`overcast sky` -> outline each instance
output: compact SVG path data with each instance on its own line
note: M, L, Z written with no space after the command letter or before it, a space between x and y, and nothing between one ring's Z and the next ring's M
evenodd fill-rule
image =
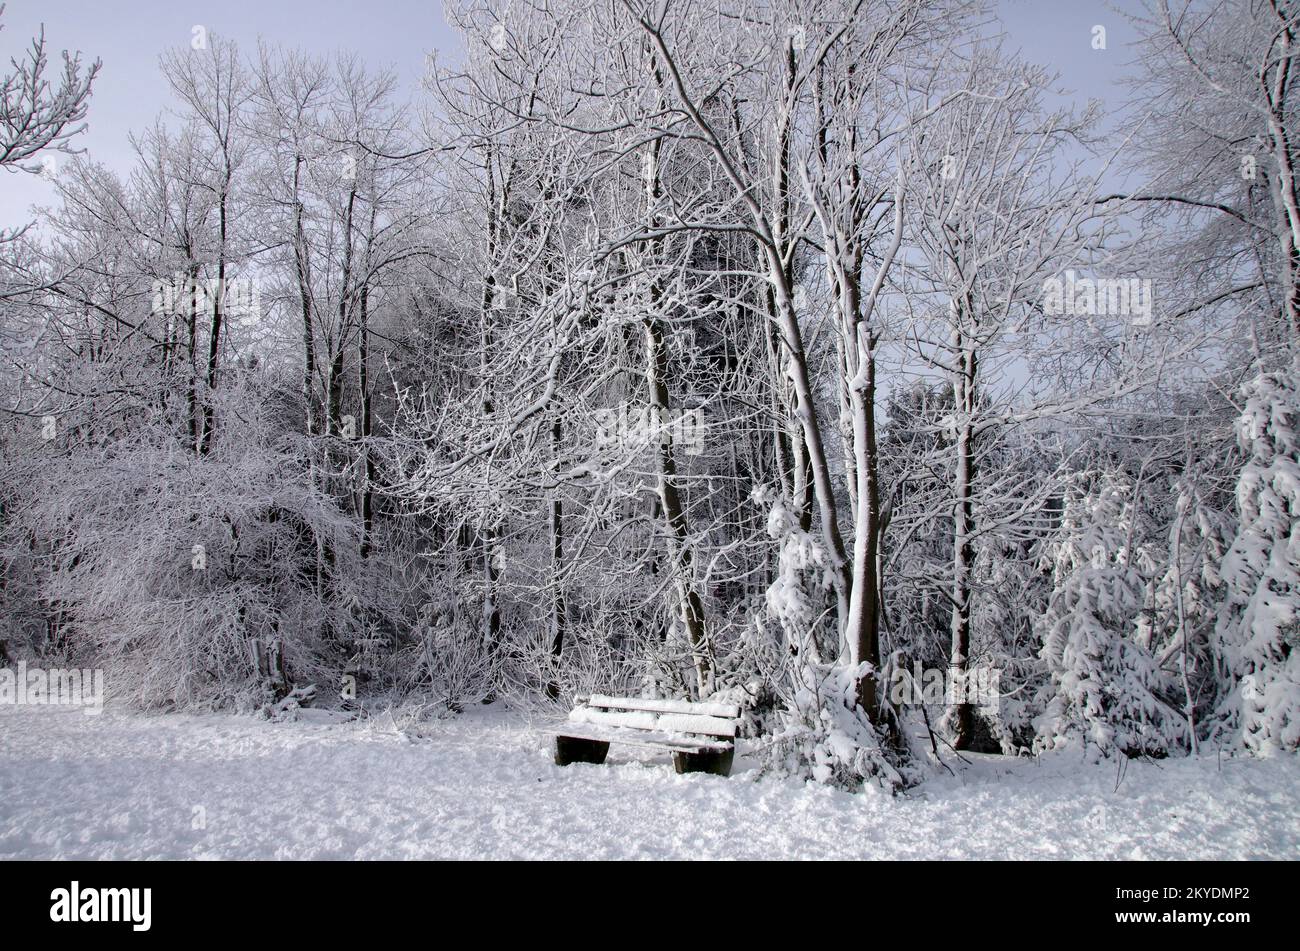
M272 43L322 54L342 49L356 51L370 67L392 66L409 90L416 89L430 50L455 51L459 41L444 22L438 0L57 0L6 0L0 35L0 55L6 61L20 54L43 24L51 51L80 50L88 61L98 58L104 63L92 95L87 133L76 140L95 159L121 172L130 166L129 132L147 127L169 103L158 69L158 56L167 46L188 46L196 24L252 48L259 36ZM1116 9L1135 9L1138 0L999 0L1010 41L1031 59L1059 70L1062 83L1082 99L1096 98L1115 106L1121 93L1114 84L1129 56L1127 45L1134 35ZM51 201L52 187L34 175L0 173L0 227L14 227L33 218L32 205ZM1107 50L1093 50L1093 26L1107 27Z

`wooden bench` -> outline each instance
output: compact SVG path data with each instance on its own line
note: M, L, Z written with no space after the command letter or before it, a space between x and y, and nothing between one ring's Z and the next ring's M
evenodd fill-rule
M572 763L603 763L611 743L620 743L671 751L676 773L702 772L725 776L731 772L740 709L732 704L592 695L578 698L567 720L545 731L555 736L555 763L561 767Z

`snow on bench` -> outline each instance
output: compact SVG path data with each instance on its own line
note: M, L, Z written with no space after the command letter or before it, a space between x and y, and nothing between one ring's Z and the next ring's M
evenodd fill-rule
M648 711L660 713L692 714L734 719L740 716L740 708L732 704L649 698L615 698L599 694L595 694L585 700L587 705L593 707L610 707L619 709Z
M597 694L587 698L578 697L566 721L546 731L556 737L555 763L562 766L575 762L602 763L611 742L671 750L677 773L700 772L730 775L740 710L732 704L646 698L621 698Z
M737 726L735 719L726 719L716 716L675 713L656 714L648 711L629 711L625 712L596 709L586 706L578 706L570 713L568 719L569 723L582 723L668 733L690 733L711 736L735 737Z

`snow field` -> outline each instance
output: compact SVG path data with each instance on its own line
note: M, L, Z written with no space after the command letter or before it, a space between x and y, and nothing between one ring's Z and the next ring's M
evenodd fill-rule
M1032 762L977 756L898 798L858 795L757 775L753 758L741 755L732 778L674 774L667 757L615 746L606 765L553 766L548 739L522 715L487 708L429 725L413 738L377 721L272 723L227 716L133 716L110 709L97 718L54 708L1 707L0 712L0 858L368 859L391 858L522 859L706 858L711 859L1182 859L1300 858L1300 761L1291 756L1130 762L1117 788L1115 764L1088 766L1073 755L1054 753Z

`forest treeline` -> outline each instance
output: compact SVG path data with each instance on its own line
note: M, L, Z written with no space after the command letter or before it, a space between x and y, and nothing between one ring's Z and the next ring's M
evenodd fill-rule
M1170 756L1215 749L1294 750L1300 742L1300 469L1297 464L1300 237L1293 60L1300 13L1248 0L1149 0L1131 51L1078 37L1128 72L1125 112L1075 106L1049 71L1007 48L989 5L973 0L514 0L447 7L464 49L431 62L418 92L347 54L325 57L198 32L159 60L175 110L132 135L133 166L112 170L76 152L78 123L94 113L95 67L70 59L55 78L40 40L4 81L0 160L8 174L47 174L58 197L31 228L0 235L0 342L3 346L0 558L5 659L105 668L109 696L141 708L287 711L306 702L455 711L488 698L557 709L587 691L736 700L772 769L849 787L909 783L927 751L1035 752L1077 744L1093 756ZM910 702L933 680L944 688L927 706Z

